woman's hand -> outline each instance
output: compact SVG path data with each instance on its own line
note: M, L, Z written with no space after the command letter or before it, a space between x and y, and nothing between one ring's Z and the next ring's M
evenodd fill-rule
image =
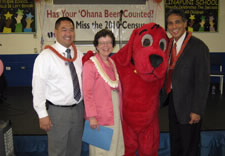
M93 129L99 128L99 125L97 119L95 117L91 117L90 119L89 117L90 123L90 127Z

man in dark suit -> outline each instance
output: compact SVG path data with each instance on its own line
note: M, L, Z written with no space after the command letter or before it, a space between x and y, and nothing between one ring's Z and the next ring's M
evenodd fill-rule
M167 26L168 30L172 36L169 45L168 51L170 55L170 63L167 76L166 86L167 92L169 95L169 125L171 141L171 156L199 156L200 152L200 133L202 118L204 111L206 106L209 86L210 77L209 50L205 43L199 39L193 36L191 32L186 31L187 24L187 20L184 13L180 10L170 10L167 14L166 18Z

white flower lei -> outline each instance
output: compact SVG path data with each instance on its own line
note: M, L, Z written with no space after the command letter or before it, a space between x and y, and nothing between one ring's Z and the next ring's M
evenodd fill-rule
M113 68L115 73L116 80L115 81L111 80L111 79L106 72L105 72L97 58L94 56L93 56L89 59L94 63L96 67L98 72L107 84L113 88L114 88L118 87L119 81L119 77L118 73L116 69L116 67L112 59L110 57L109 59L112 64L113 64Z

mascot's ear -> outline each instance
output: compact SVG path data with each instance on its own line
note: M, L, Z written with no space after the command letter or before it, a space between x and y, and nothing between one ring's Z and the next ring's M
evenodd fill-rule
M83 56L82 61L83 64L91 58L89 57L91 57L95 55L94 51L90 51L92 50L89 51Z
M127 65L127 63L128 65L130 61L131 63L131 59L133 51L134 40L137 34L138 29L135 29L132 33L132 34L127 44L122 48L115 54L112 57L116 62L123 66Z

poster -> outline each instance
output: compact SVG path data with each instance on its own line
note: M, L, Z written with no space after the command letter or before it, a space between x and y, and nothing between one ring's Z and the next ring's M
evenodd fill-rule
M157 4L152 3L154 4L149 7L148 5L46 5L44 12L40 12L40 15L36 15L43 17L43 21L40 21L41 29L44 42L55 41L54 34L54 28L55 22L58 18L63 16L70 17L74 22L76 34L76 41L92 41L96 32L102 29L106 28L112 30L117 40L121 39L121 40L125 41L129 40L130 35L134 29L138 28L145 24L150 22L154 22L156 14Z
M35 32L35 4L34 0L0 0L0 33L30 33Z
M193 32L218 32L218 16L219 0L165 0L165 14L171 9L179 9L184 10L185 13L188 21L188 31Z

